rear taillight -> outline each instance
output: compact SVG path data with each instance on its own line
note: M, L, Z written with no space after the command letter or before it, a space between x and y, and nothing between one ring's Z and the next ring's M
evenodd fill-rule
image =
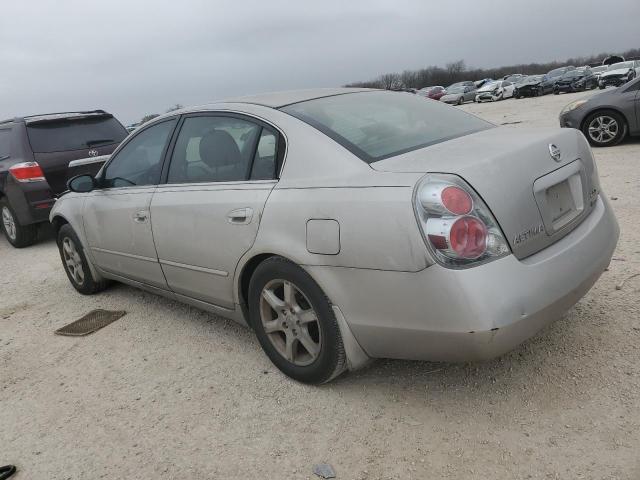
M509 254L508 245L497 223L488 208L472 188L456 175L436 174L428 174L417 184L414 205L418 220L427 245L438 262L448 267L460 267L469 266Z
M9 169L10 174L19 182L30 182L45 181L44 173L38 163L34 162L25 162L23 163L19 163L12 166Z

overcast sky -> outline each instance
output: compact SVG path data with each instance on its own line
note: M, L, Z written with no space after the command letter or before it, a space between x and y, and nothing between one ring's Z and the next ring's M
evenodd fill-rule
M480 67L549 60L640 47L640 0L608 0L604 2L585 0L466 0L444 1L424 0L368 1L331 0L265 1L149 0L28 0L3 2L0 18L0 119L20 115L79 109L105 108L126 123L134 122L147 113L162 112L175 103L192 105L232 96L284 89L337 86L353 81L369 79L385 72L412 69L464 59L468 65Z

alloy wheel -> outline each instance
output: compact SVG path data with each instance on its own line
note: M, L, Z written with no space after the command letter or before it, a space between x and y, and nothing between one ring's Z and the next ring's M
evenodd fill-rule
M15 241L17 237L17 230L15 221L11 212L8 207L4 206L2 209L2 220L4 227L6 233L11 240Z
M62 249L65 265L73 280L79 286L84 283L84 271L82 261L75 244L71 238L65 237L62 244Z
M287 280L275 279L267 283L262 290L260 300L260 317L263 329L267 337L279 354L292 364L299 366L309 365L317 359L321 351L322 343L322 332L317 314L304 294L296 285Z
M598 143L610 143L616 136L618 134L619 128L618 122L612 117L605 115L595 117L589 124L588 131L590 138Z

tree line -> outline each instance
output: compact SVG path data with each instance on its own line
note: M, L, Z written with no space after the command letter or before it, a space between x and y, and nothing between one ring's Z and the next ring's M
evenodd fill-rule
M533 74L543 74L556 68L572 65L576 66L601 64L603 59L611 55L610 53L602 53L597 55L570 58L564 61L556 61L545 63L535 63L511 65L494 68L468 68L464 60L447 63L444 67L438 66L430 66L416 70L406 70L400 73L385 73L372 80L355 82L345 85L346 87L369 88L375 88L393 90L413 88L418 89L428 86L440 85L446 86L456 82L468 80L478 80L486 78L498 79L512 73ZM626 51L621 54L625 59L640 58L640 47Z

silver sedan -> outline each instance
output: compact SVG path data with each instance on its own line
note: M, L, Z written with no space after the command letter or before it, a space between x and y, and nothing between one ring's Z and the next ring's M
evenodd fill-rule
M51 212L63 265L73 287L84 295L99 292L111 281L119 281L199 307L251 326L269 359L286 374L302 382L323 383L378 357L462 361L493 357L510 350L571 308L591 287L609 263L618 238L618 225L600 187L593 157L585 138L578 130L515 131L499 127L450 106L408 94L368 90L332 89L268 94L172 112L141 127L125 140L96 177L76 176Z

